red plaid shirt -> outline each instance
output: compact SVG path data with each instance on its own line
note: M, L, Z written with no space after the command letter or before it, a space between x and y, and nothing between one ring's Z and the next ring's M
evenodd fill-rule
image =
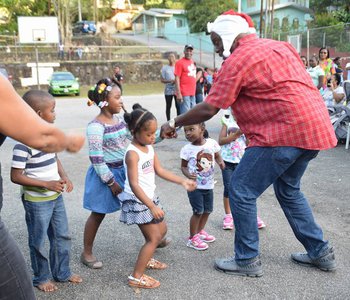
M249 140L249 146L264 146L268 147L281 146L288 146L318 150L327 149L335 146L337 142L333 128L331 124L327 109L319 92L316 88L300 59L298 54L290 44L283 42L258 38L254 35L247 35L240 39L237 47L231 56L225 60L214 83L208 96L205 101L218 108L226 109L231 106L238 124Z

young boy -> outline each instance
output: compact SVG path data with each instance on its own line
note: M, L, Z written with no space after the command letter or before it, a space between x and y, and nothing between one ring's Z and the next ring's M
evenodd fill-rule
M55 153L45 153L34 149L20 143L14 146L11 173L11 181L22 186L22 200L25 211L25 216L28 232L29 243L31 262L34 274L33 285L43 292L51 292L57 290L57 286L50 279L62 282L68 281L74 283L81 283L82 279L80 276L72 273L69 266L69 261L71 241L68 230L68 222L62 195L63 191L71 192L73 188L72 182L70 181L65 173L60 161ZM44 120L52 124L55 119L55 100L51 95L46 92L37 90L30 90L22 97L32 109ZM45 244L46 234L50 242L50 247L49 260L45 252Z

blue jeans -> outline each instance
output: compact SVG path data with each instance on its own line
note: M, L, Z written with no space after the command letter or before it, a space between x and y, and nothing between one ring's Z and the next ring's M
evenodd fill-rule
M32 267L34 274L33 285L36 286L42 283L46 282L52 278L57 281L67 281L72 275L69 265L71 241L69 234L67 217L62 195L55 200L51 201L39 202L22 201L24 206L26 222L27 226L30 252ZM45 247L46 236L48 236L50 244L49 255L49 261L47 258Z
M203 94L196 94L195 97L196 104L198 104L202 102L203 102Z
M232 175L238 164L239 163L233 163L225 161L225 167L222 171L222 175L224 188L223 196L226 198L230 197L229 196L229 192L231 179Z
M17 245L2 221L0 215L0 299L36 300L33 288L29 272L28 272L24 258ZM0 210L1 210L3 198L1 170L1 164L0 166Z
M187 112L189 110L196 105L196 100L195 96L183 96L183 100L180 104L179 102L180 109L180 113L183 114Z
M256 225L257 213L256 200L272 183L278 201L297 239L301 242L312 259L319 257L322 252L328 248L328 241L323 240L323 233L320 227L316 224L310 207L306 199L300 190L300 182L309 162L318 155L318 150L308 150L292 147L252 147L246 149L245 153L232 176L229 196L232 213L236 230L234 247L235 253L235 258L237 261L254 258L259 255L259 240L258 229Z

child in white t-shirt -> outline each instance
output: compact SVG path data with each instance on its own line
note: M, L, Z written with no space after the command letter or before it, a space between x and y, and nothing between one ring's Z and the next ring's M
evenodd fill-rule
M187 244L187 246L196 250L206 250L208 247L208 243L215 241L215 237L207 233L204 229L210 214L213 210L214 167L215 160L222 170L225 166L220 154L220 147L216 141L210 138L206 138L207 134L204 123L200 124L185 126L184 130L186 138L190 143L186 145L181 149L180 156L182 160L181 165L181 169L184 175L190 179L196 180L197 184L197 189L188 193L190 203L192 207L193 214L190 220L190 235Z

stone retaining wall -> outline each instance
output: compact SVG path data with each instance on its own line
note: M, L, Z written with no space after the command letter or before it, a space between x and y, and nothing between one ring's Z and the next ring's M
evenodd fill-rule
M160 81L160 73L162 66L166 61L160 59L158 60L145 60L123 61L107 61L103 62L99 61L84 61L64 62L60 62L60 67L55 67L53 71L68 71L73 73L78 78L81 85L94 85L100 78L108 77L113 75L113 65L119 65L125 78L124 83L134 83L152 81ZM13 85L16 87L21 87L21 83L20 78L32 77L31 68L27 67L25 63L12 63L6 64L6 68L9 74L11 74L13 78Z

